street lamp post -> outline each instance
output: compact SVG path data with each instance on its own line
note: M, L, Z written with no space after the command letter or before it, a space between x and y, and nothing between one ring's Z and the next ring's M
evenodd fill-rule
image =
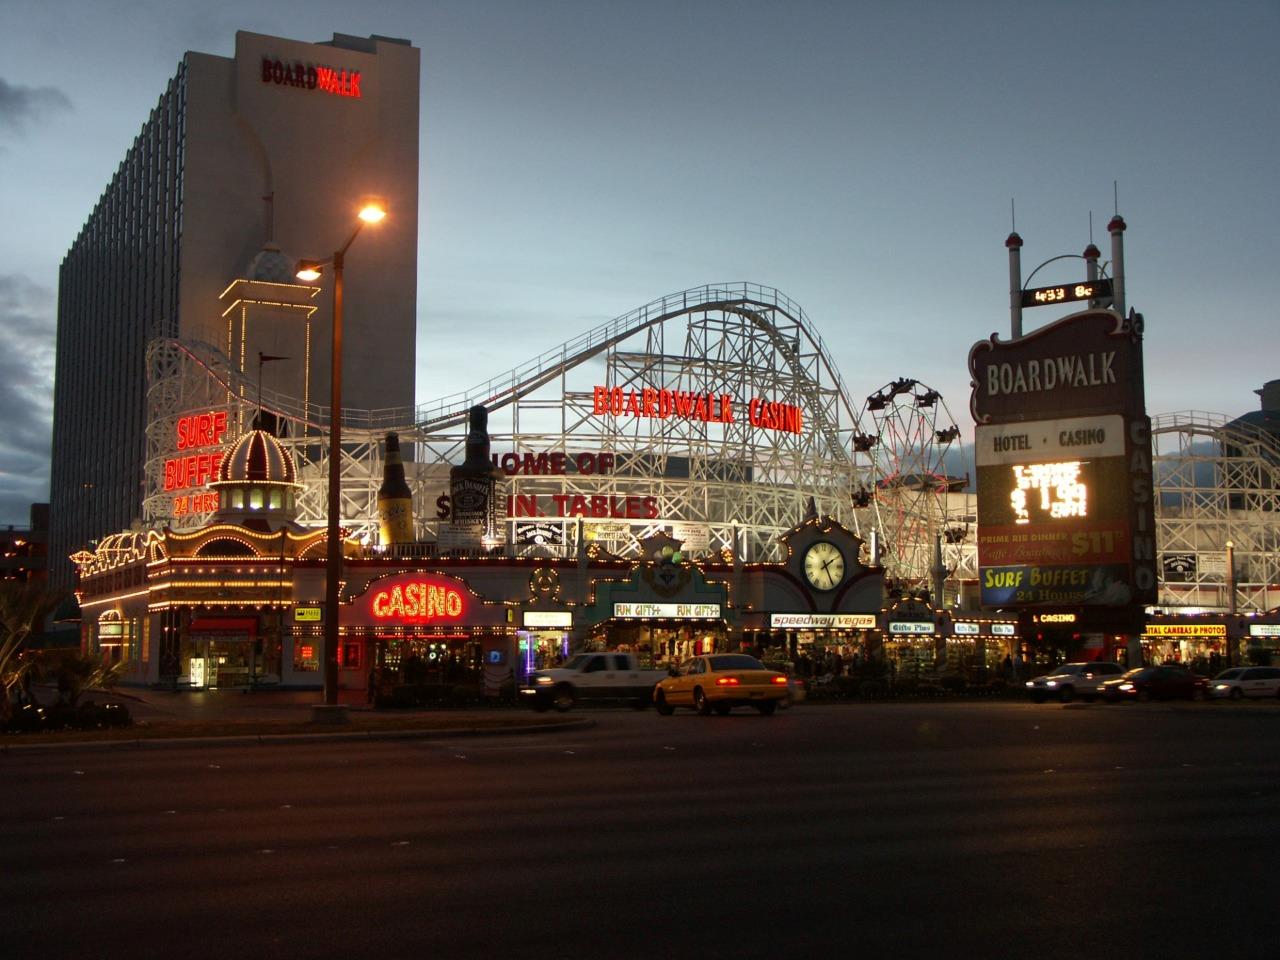
M1234 562L1234 544L1232 540L1226 540L1226 566L1227 610L1229 617L1234 618L1237 612L1235 567ZM1233 623L1229 623L1227 628L1226 647L1228 667L1234 666L1238 659L1236 646L1231 637Z
M337 705L338 695L339 593L343 557L340 527L341 496L342 346L343 304L343 274L345 254L366 223L377 223L386 216L386 206L381 201L369 200L364 203L358 215L359 219L351 235L328 261L298 261L297 277L309 282L318 279L325 265L332 264L334 278L332 320L330 425L327 513L326 589L325 594L323 660L323 697L325 706Z

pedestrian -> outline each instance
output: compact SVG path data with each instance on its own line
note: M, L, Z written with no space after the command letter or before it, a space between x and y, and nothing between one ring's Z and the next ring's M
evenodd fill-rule
M369 669L367 692L367 703L370 705L376 705L378 689L378 670L375 664Z
M1004 676L1010 681L1014 680L1014 672L1013 663L1010 655L1007 653L1002 663L1002 671Z

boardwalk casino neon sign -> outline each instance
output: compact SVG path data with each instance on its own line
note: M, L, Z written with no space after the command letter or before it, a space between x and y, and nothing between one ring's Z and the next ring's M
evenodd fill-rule
M593 387L593 415L665 420L675 419L728 424L738 422L743 411L733 395L650 388L633 390L597 385ZM796 405L767 401L755 396L746 403L746 420L753 428L798 434L802 433L804 424L803 409Z
M283 61L264 57L262 61L262 82L296 87L309 90L319 90L332 95L353 98L361 98L361 73L355 70L339 69L321 65L312 65L296 62L291 64Z

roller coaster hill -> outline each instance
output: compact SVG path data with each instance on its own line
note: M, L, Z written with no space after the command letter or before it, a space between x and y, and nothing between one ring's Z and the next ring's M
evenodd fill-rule
M976 504L960 479L970 476L960 430L940 393L914 378L893 377L857 401L805 311L782 292L753 283L705 285L659 298L464 391L409 408L343 411L341 524L371 552L429 555L446 550L450 517L449 468L462 461L471 407L487 408L492 452L506 479L501 551L514 555L575 556L586 539L617 556L635 556L643 539L664 531L682 540L693 557L731 550L751 563L784 560L778 539L813 505L863 538L864 562L878 561L899 586L928 590L944 573L944 602L971 605L976 585ZM1263 412L1236 418L1198 412L1153 416L1161 606L1180 608L1261 611L1280 606L1280 412L1280 380L1263 388ZM205 492L202 508L180 512L164 468L174 460L179 424L197 414L225 415L228 441L262 415L298 464L298 523L319 528L326 523L329 409L304 389L301 396L270 390L233 350L190 341L158 340L150 344L144 524L198 529L217 508ZM379 544L376 503L388 432L399 433L414 503L416 544ZM1234 590L1221 561L1228 542L1234 547Z

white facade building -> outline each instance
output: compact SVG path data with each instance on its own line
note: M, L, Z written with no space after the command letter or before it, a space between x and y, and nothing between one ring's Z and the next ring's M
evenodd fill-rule
M305 310L291 273L294 258L327 259L350 237L361 200L374 194L386 202L390 216L364 231L347 255L344 274L344 401L357 409L413 408L416 311L420 51L405 40L338 35L314 44L239 31L233 59L189 51L72 246L60 270L51 495L51 565L54 582L69 584L68 554L106 531L124 529L143 516L149 345L160 338L207 344L225 355L238 373L251 380L259 376L259 353L276 358L261 370L265 386L328 404L332 292L327 274ZM251 297L223 296L237 277L253 284ZM271 309L272 288L294 309ZM243 300L258 310L251 323Z

